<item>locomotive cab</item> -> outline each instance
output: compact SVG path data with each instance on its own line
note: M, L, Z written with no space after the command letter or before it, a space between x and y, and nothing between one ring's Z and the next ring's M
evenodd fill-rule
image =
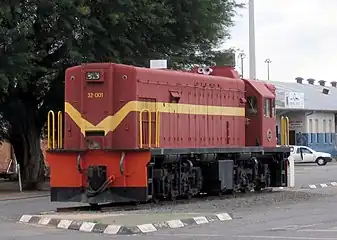
M246 146L256 146L271 147L276 145L276 133L275 124L276 120L275 99L275 94L274 89L272 89L267 85L262 82L248 80L244 80L246 87L246 127Z

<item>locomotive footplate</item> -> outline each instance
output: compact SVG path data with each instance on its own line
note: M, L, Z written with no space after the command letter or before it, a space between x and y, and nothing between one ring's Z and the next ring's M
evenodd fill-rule
M237 147L215 148L155 148L150 150L152 155L160 155L181 154L199 154L220 153L259 153L263 154L268 152L269 153L290 153L290 147L282 146L278 147Z
M51 187L51 202L78 202L94 204L97 203L115 203L138 202L145 202L148 196L148 192L146 187L118 187L108 188L100 194L93 196L88 196L87 191L86 193L86 188L82 187Z

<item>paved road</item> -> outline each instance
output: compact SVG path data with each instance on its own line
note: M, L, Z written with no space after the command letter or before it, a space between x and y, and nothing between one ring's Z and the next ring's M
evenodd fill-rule
M331 182L337 181L337 162L333 162L329 163L325 166L319 166L315 164L300 164L295 166L295 183L296 187L306 186L310 184L315 184Z
M337 203L337 188L329 188L324 189L309 190L322 195L305 200L299 201L293 201L275 202L274 204L267 206L258 205L247 208L237 209L233 212L233 221L200 226L192 226L182 229L162 231L144 236L109 236L97 234L83 233L75 231L67 231L49 228L14 223L15 215L20 215L23 210L37 211L33 209L45 210L50 209L51 206L45 198L6 202L0 202L1 215L0 224L0 240L40 240L44 239L53 240L90 240L94 237L99 240L108 239L128 239L130 238L144 240L156 239L161 240L169 240L173 238L177 240L193 239L214 240L223 239L234 240L257 239L298 239L337 240L337 208L335 207Z
M337 240L337 189L324 190L333 192L329 197L304 203L292 204L277 206L271 208L260 212L256 209L250 213L239 213L236 217L237 219L229 223L223 224L215 224L200 228L186 229L181 229L181 231L175 233L169 232L156 234L155 239L165 239L165 237L169 237L177 239L212 239L245 240L266 239L270 240L275 239L290 239L299 240L303 239L314 240Z
M269 200L269 204L264 206L260 204L245 208L231 209L235 220L230 222L218 223L196 227L190 227L182 229L162 231L144 236L136 236L141 240L149 239L168 240L174 238L178 240L193 239L223 239L234 240L257 239L290 239L299 240L303 239L320 240L337 240L337 187L333 188L317 189L305 191L309 193L321 193L328 194L328 197L316 197L285 201L279 201ZM33 226L15 223L16 221L23 213L34 213L53 210L61 204L50 203L48 197L40 197L42 198L8 201L0 201L0 240L38 240L42 239L55 240L61 239L66 240L90 240L94 237L99 240L115 238L124 239L131 238L127 236L109 236L60 230L52 228ZM337 171L337 163L334 162L323 167L319 167L313 164L296 166L296 187L312 184L322 183L332 181L337 181L337 177L335 178ZM222 210L227 211L228 207L224 206Z

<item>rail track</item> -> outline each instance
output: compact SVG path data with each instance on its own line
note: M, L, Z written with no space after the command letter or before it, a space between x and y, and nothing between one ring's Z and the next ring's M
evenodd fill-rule
M151 202L143 203L129 203L131 202L123 203L109 203L97 205L89 205L79 206L65 207L57 208L56 212L64 213L69 212L110 212L143 210L170 205L180 205L185 204L196 203L205 201L222 200L230 199L247 197L252 196L259 194L266 194L274 192L272 189L265 189L258 192L249 192L243 193L239 192L235 193L220 195L199 195L194 197L190 199L176 199L175 201L165 200L160 201L155 203Z

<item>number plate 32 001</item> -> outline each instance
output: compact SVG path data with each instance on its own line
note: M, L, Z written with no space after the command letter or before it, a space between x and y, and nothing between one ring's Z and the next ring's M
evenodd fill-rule
M103 92L96 93L98 92L94 93L90 92L88 94L88 98L103 98L104 96Z

